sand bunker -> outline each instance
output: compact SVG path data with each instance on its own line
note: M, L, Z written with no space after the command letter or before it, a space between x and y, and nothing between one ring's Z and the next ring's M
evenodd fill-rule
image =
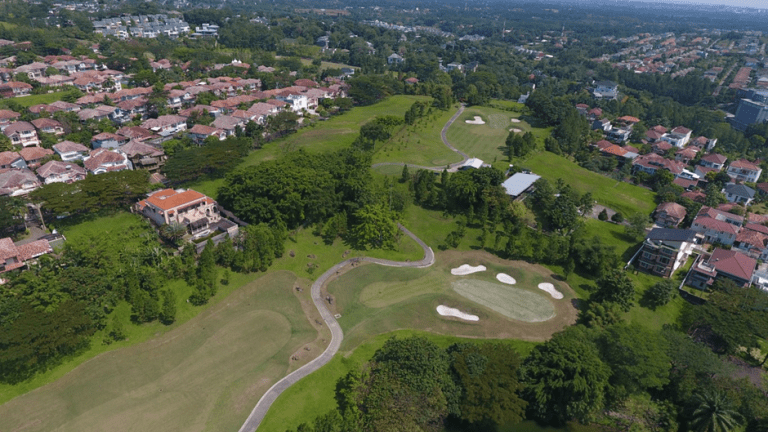
M512 128L508 130L511 132L517 133L521 133L523 131L517 128Z
M482 265L476 266L471 266L467 264L464 264L456 268L451 269L451 275L468 275L473 273L485 271L486 267Z
M512 118L511 121L513 123L519 123L522 121L516 118Z
M549 283L539 283L538 288L550 294L553 298L557 299L561 299L563 298L563 294L556 289L553 284Z
M465 120L465 123L469 124L480 125L484 125L485 123L480 116L474 116L474 120Z
M516 284L516 280L514 278L507 274L503 273L500 273L496 275L497 280L503 283L512 285Z
M443 305L439 305L436 309L439 315L444 316L456 317L457 318L469 321L480 321L478 316L465 313L455 308L448 307Z

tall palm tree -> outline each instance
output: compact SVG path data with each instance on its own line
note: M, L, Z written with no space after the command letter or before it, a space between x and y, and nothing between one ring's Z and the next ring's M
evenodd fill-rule
M164 225L161 229L161 234L166 238L174 243L178 245L179 240L187 233L187 228L183 224L176 222L172 222L169 224Z
M739 413L732 409L732 405L724 393L716 391L705 391L694 394L693 401L696 407L692 415L691 423L692 429L697 432L729 432L737 428L741 424L742 417Z

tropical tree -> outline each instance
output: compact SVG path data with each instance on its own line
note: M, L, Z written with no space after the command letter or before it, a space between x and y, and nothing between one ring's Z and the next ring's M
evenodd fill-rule
M187 232L186 226L178 222L174 221L170 223L163 226L160 231L162 236L176 245L180 241Z
M741 423L742 417L739 413L732 409L732 405L725 395L717 391L705 391L695 393L693 397L693 403L695 408L691 416L691 429L697 432L729 432L737 428Z

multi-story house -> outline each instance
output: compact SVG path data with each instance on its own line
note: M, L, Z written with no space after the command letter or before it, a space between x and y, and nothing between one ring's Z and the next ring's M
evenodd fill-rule
M178 115L164 115L154 119L146 120L141 126L152 131L157 134L166 137L185 131L187 128L186 118Z
M181 224L188 227L190 233L194 235L210 229L211 225L217 223L221 218L216 202L212 199L194 190L182 190L166 189L155 192L145 199L138 202L135 209L159 226L174 223Z
M54 152L59 155L62 161L66 162L84 159L88 154L90 150L85 146L79 143L66 140L54 145L53 148Z
M726 250L717 248L709 255L702 254L692 268L689 276L686 281L686 284L702 290L707 290L717 279L724 278L732 280L739 286L745 287L750 284L757 264L755 259L735 250Z
M86 170L78 165L73 163L52 160L43 165L36 170L38 176L42 180L44 184L57 183L70 183L82 180L86 177Z
M24 121L18 121L8 126L2 131L11 141L13 145L24 147L40 146L40 143L35 128L31 123Z
M719 171L723 169L727 160L727 157L716 153L711 153L713 154L708 154L702 157L699 163L699 165Z
M728 167L727 174L732 178L738 181L744 182L757 183L763 170L756 164L744 159L740 159L731 163Z
M647 236L636 259L636 267L641 270L662 277L670 277L678 268L684 264L692 252L698 237L696 231L664 228L654 228Z

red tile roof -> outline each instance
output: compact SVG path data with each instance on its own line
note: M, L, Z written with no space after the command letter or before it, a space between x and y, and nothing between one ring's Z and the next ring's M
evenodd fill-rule
M212 199L196 191L190 189L182 192L178 192L173 189L166 189L155 193L149 197L144 201L164 211L166 211L202 200L204 200L209 203L213 203Z
M727 161L727 157L719 154L713 153L705 155L700 160L715 164L723 164Z
M20 150L19 153L27 162L37 160L47 156L53 155L55 153L51 150L40 147L25 147Z
M715 267L718 273L723 272L745 280L750 281L757 263L755 259L736 251L716 248L708 261L709 264Z
M669 216L679 219L683 219L687 213L686 209L681 205L674 202L666 202L658 205L655 211L656 213L665 212Z
M16 246L21 256L24 261L32 259L48 253L52 253L53 251L50 244L47 240L38 240L36 241Z
M730 164L730 167L749 170L753 171L757 171L760 170L760 167L754 163L744 159L740 159L735 161Z

